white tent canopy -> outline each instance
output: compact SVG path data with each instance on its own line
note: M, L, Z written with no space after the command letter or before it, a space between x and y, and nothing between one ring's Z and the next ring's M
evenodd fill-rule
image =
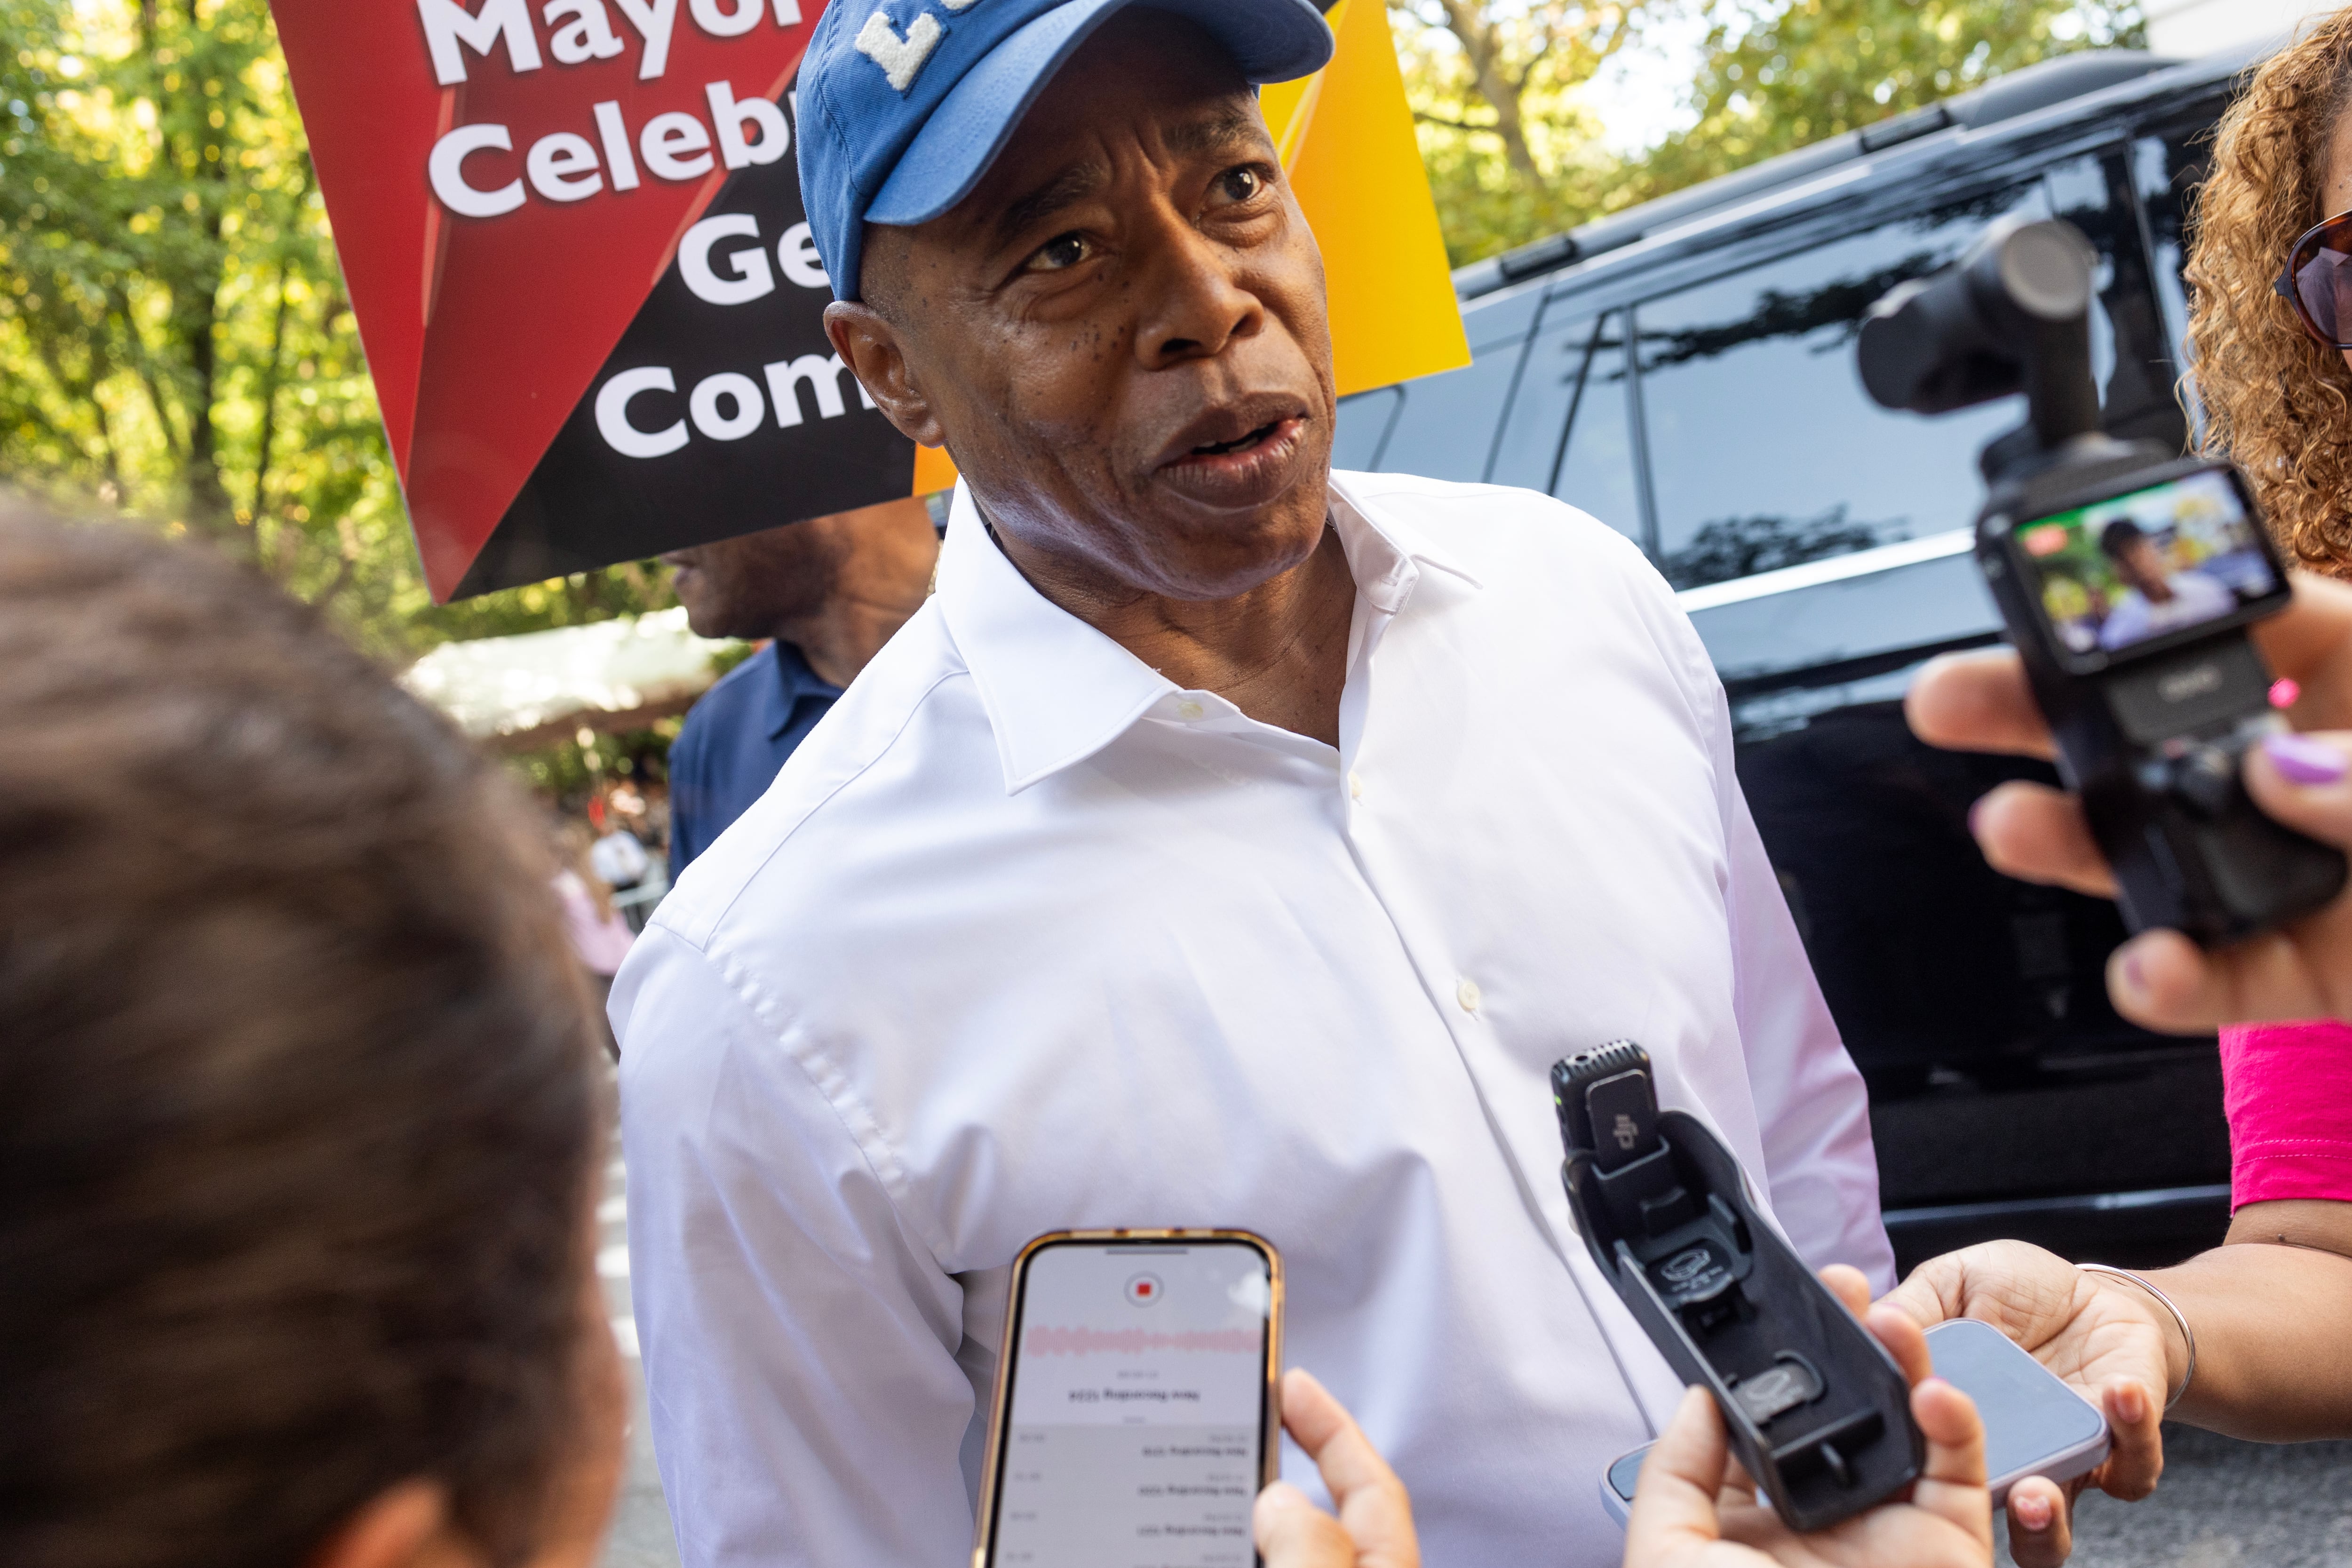
M509 744L527 743L583 727L612 731L683 710L715 680L717 656L739 645L695 637L682 607L572 627L444 645L421 658L400 678L408 690L451 716L468 735Z

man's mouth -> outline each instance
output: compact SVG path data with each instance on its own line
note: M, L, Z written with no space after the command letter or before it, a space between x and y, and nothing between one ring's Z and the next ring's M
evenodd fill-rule
M1207 443L1191 447L1192 455L1198 457L1214 457L1248 449L1271 438L1284 422L1275 419L1229 441Z
M1257 405L1203 418L1171 443L1158 469L1158 481L1198 502L1223 510L1255 508L1268 503L1297 483L1302 460L1308 448L1309 416L1286 400L1256 399Z

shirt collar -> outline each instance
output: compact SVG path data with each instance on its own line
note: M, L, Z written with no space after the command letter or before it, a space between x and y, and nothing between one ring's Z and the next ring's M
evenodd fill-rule
M1040 595L991 540L967 485L957 483L936 580L938 603L978 690L996 740L1007 793L1016 793L1096 753L1180 689L1113 640ZM1481 586L1475 576L1383 507L1350 494L1334 475L1330 513L1363 602L1384 618L1402 611L1427 569L1444 574L1474 591Z
M791 727L802 700L812 699L828 701L838 698L842 691L815 673L796 646L780 638L772 643L773 658L778 677L777 705L768 731L771 740L780 737Z

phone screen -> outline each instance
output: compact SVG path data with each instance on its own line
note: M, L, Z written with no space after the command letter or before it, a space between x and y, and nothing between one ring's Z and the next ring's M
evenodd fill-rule
M1276 1278L1267 1251L1241 1241L1106 1244L1081 1241L1048 1244L1032 1254L1020 1280L998 1443L988 1562L1012 1568L1248 1568L1255 1562L1250 1520L1265 1464Z
M2215 468L2019 525L2013 534L2018 552L2032 574L2037 600L2061 647L2079 658L2117 654L2168 634L2210 624L2277 593L2283 584L2237 484L2227 470Z

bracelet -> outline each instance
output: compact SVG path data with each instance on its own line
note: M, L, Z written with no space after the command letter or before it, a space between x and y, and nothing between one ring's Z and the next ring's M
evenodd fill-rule
M2167 1294L2149 1280L2134 1272L2112 1266L2095 1263L2083 1263L2076 1266L2079 1270L2119 1279L2137 1286L2161 1304L2170 1314L2180 1330L2187 1350L2186 1366L2179 1387L2170 1393L2164 1408L2168 1414L2185 1394L2194 1376L2197 1362L2197 1344L2193 1331L2185 1314Z

